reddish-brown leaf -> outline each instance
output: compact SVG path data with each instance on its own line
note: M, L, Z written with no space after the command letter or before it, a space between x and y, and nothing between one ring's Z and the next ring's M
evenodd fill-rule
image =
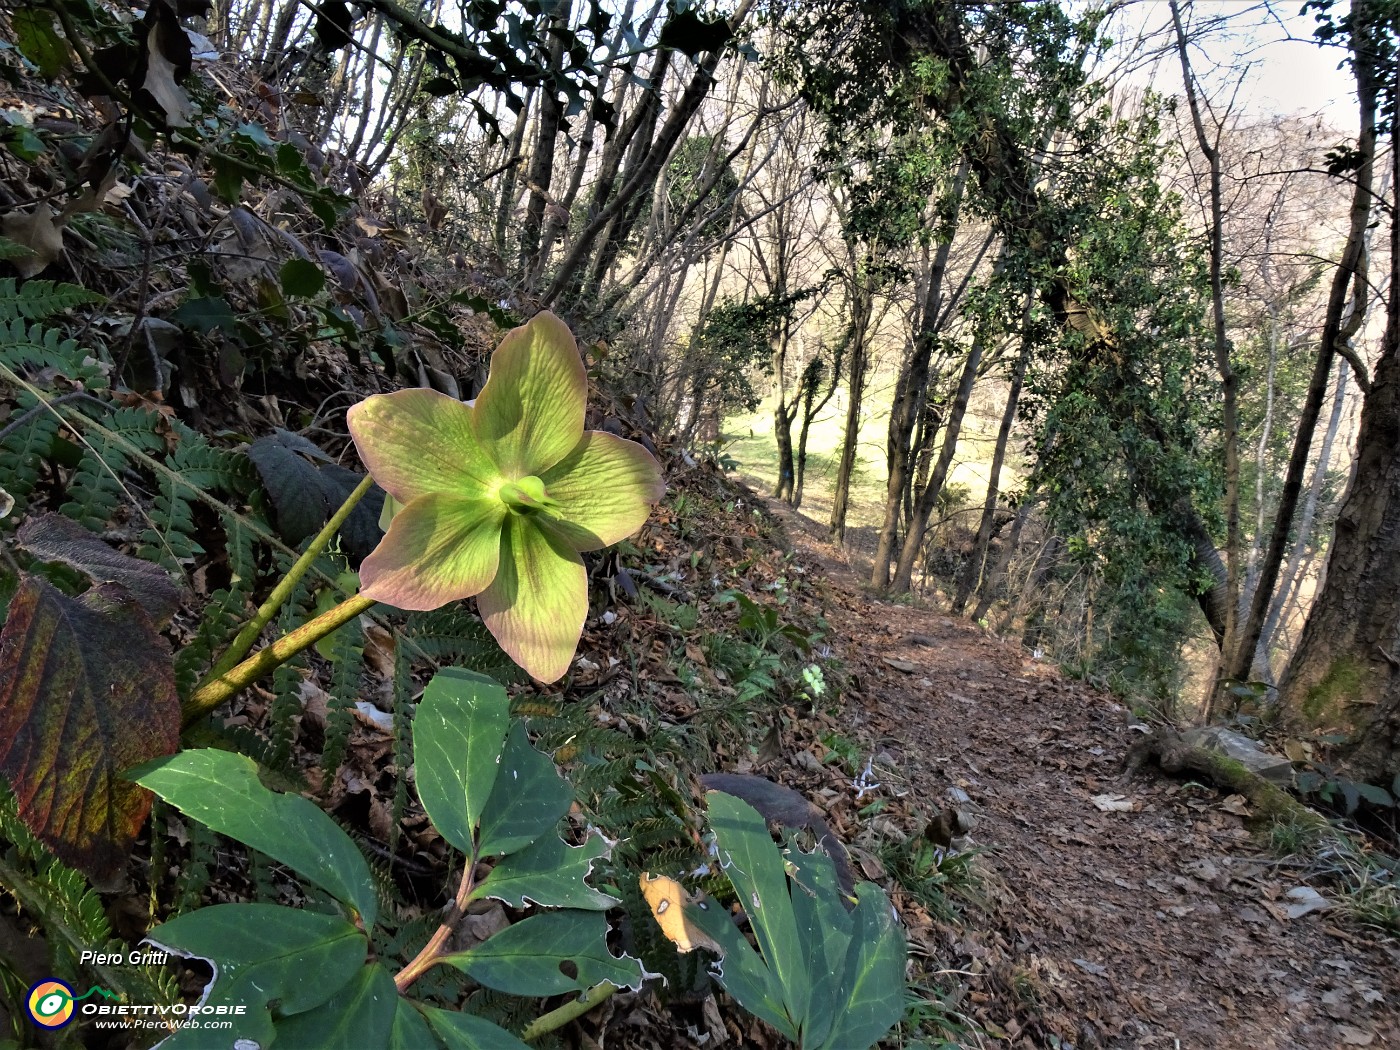
M22 821L62 860L100 879L118 870L150 808L151 793L121 778L122 771L151 759L174 753L178 748L180 713L169 651L139 603L124 588L110 583L96 586L75 599L63 594L42 578L26 575L10 606L8 618L0 634L0 770L15 792Z

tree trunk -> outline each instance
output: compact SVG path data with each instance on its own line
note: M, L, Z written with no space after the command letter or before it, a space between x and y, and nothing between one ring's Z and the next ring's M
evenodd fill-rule
M1221 385L1222 441L1224 455L1226 536L1225 618L1222 643L1222 666L1239 662L1235 657L1240 586L1239 557L1241 548L1239 502L1240 474L1237 396L1238 376L1234 370L1224 311L1223 223L1221 158L1218 144L1220 129L1217 124L1215 143L1208 138L1177 0L1169 0L1188 104L1198 147L1207 161L1209 173L1209 214L1208 235L1212 317L1213 347ZM1208 697L1205 710L1208 717L1211 701ZM1253 643L1249 642L1249 654L1253 654ZM1225 684L1217 681L1217 689Z
M830 536L838 545L843 543L849 504L850 486L858 449L860 419L868 362L867 345L870 319L873 313L874 289L859 283L859 275L852 278L857 282L852 294L852 336L849 349L847 393L848 401L841 454L833 497L833 504L830 522Z
M901 549L892 588L897 593L907 592L911 588L913 567L922 547L929 516L946 480L954 456L961 427L976 378L985 342L980 333L974 340L965 363L955 397L943 426L943 442L938 460L928 481L919 494L913 519Z
M1311 544L1318 503L1330 464L1332 447L1343 416L1350 365L1342 361L1338 367L1332 407L1327 427L1287 563L1283 571L1277 593L1269 607L1256 653L1254 674L1272 682L1272 670L1269 655L1274 635L1291 596L1299 584L1304 553Z
M980 582L991 538L999 492L999 480L1011 431L1013 427L1022 384L1034 344L1031 328L1031 321L1034 298L1028 295L1022 319L1022 338L1020 352L1013 368L1007 402L1000 425L988 477L988 486L974 547L959 581L951 610L960 615L964 611L972 593Z
M1283 708L1314 723L1336 722L1358 728L1343 757L1353 778L1389 787L1400 773L1400 581L1400 220L1390 211L1390 265L1386 327L1382 348L1361 415L1355 470L1336 525L1324 583L1315 600L1281 688ZM1353 53L1364 118L1371 42L1353 37ZM1392 129L1391 158L1393 183L1400 187L1400 159ZM1351 18L1361 21L1370 11L1369 5L1357 0ZM1400 83L1400 66L1390 70L1394 83Z
M1357 0L1352 12L1353 29L1352 52L1360 115L1360 130L1357 149L1360 160L1355 176L1348 237L1332 281L1317 359L1304 404L1297 423L1298 430L1281 494L1270 542L1260 570L1259 581L1238 636L1238 642L1222 667L1223 679L1241 681L1248 676L1274 590L1305 475L1312 439L1326 394L1337 345L1352 335L1360 326L1369 292L1366 285L1367 269L1366 235L1372 207L1374 158L1376 151L1376 108L1378 91L1373 45L1364 26L1368 18L1369 0ZM1349 291L1353 297L1351 313L1343 320Z
M911 441L920 410L926 399L929 382L929 368L941 319L942 292L968 169L965 159L956 171L950 192L952 207L949 233L938 246L930 271L919 324L910 353L898 377L891 407L887 443L887 491L883 522L879 534L872 569L871 585L880 590L887 586L898 532L899 520L911 466Z

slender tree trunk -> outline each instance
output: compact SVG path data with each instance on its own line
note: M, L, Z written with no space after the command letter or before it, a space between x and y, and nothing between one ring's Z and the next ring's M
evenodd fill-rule
M1331 412L1287 563L1280 578L1278 592L1271 601L1262 631L1255 661L1256 675L1272 682L1269 654L1282 614L1298 584L1305 551L1312 545L1312 534L1321 492L1330 464L1332 447L1343 416L1350 365L1344 361L1338 365Z
M928 284L921 310L919 329L914 336L910 353L898 377L891 407L887 443L887 491L883 522L879 533L872 571L871 585L879 590L888 586L890 565L894 555L901 509L910 472L911 441L919 412L927 397L930 364L939 329L943 290L954 235L952 231L938 246L929 274ZM969 166L964 159L957 169L950 192L953 212L950 225L955 230Z
M1238 644L1228 652L1222 677L1239 682L1247 678L1260 637L1267 608L1274 591L1307 466L1312 439L1325 397L1337 346L1358 328L1365 313L1367 257L1366 236L1372 208L1374 158L1376 151L1376 108L1378 91L1371 47L1362 28L1353 32L1353 65L1356 76L1361 125L1357 147L1360 163L1356 171L1348 237L1333 278L1315 368L1297 424L1298 429L1266 555L1261 566L1259 582L1238 637ZM1358 0L1351 15L1354 21L1362 20L1371 0ZM1355 288L1353 309L1344 324L1344 312L1353 284Z
M1223 219L1221 158L1218 146L1219 128L1213 143L1207 134L1195 78L1189 61L1188 46L1177 0L1169 0L1176 36L1178 54L1197 144L1209 167L1209 213L1208 235L1214 353L1221 383L1222 439L1224 454L1226 535L1226 606L1221 666L1235 662L1240 585L1239 558L1241 548L1239 501L1240 475L1237 393L1238 378L1234 370L1224 311ZM1206 711L1208 717L1211 702L1208 698ZM1225 683L1217 680L1217 690Z
M985 343L980 332L973 342L964 365L957 390L943 426L943 441L939 457L928 482L919 493L914 516L900 553L892 588L897 594L906 592L911 588L913 567L921 551L929 517L946 480L955 453L961 427L976 379Z
M521 228L521 259L528 286L533 287L543 263L541 239L546 206L550 201L550 191L555 163L555 151L563 110L563 100L547 77L540 93L540 113L535 142L527 175L528 200ZM565 43L564 34L567 29L573 0L564 0L551 19L548 70L556 75L561 70Z
M952 607L954 613L961 614L981 579L991 538L999 492L999 479L1016 413L1021 388L1034 344L1031 323L1034 300L1033 295L1028 295L1022 318L1021 347L1011 375L1009 392L998 433L988 477L988 487L974 547L959 581Z
M863 283L861 275L852 276L855 283L852 294L852 337L849 348L847 383L848 401L840 458L833 496L833 504L830 522L830 536L838 545L844 543L851 482L858 451L860 417L868 368L868 346L870 318L873 312L874 289Z

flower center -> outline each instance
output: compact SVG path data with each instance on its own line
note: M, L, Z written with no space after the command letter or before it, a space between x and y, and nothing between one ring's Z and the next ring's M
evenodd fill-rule
M550 498L542 482L538 477L528 476L503 484L498 491L499 498L514 512L520 514L547 513L558 506L557 502Z

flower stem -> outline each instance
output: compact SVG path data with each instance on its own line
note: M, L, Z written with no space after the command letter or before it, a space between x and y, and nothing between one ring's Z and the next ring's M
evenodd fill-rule
M244 659L263 630L291 595L302 578L326 546L339 530L351 512L373 484L372 478L367 474L345 500L271 593L252 618L240 631L221 658L216 662L196 690L196 694L231 670Z
M375 604L373 600L357 594L285 635L216 678L204 682L194 691L182 709L182 723L185 728L211 712L223 702L254 681L270 672L312 644L331 633Z
M570 1021L587 1013L618 991L618 987L605 981L593 987L577 1000L567 1002L535 1019L521 1034L522 1041L529 1042L561 1027Z
M444 954L441 950L463 915L475 885L474 881L475 859L469 855L466 859L462 879L452 905L446 917L432 937L414 958L394 978L397 990L401 995L424 973L439 962Z

